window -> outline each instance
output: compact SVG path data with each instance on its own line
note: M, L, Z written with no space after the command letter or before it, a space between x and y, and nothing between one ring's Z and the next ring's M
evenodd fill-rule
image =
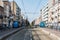
M54 17L57 18L57 16Z
M48 17L49 16L45 17L48 18Z
M60 8L58 8L58 12L60 9Z
M60 21L58 22L59 24L60 22Z
M52 20L54 19L52 18L51 18Z
M59 14L58 16L60 16Z
M48 8L48 7L47 6L47 8Z
M59 7L58 10L59 12Z
M55 12L52 12L52 16L54 13Z
M49 11L48 9L47 11Z

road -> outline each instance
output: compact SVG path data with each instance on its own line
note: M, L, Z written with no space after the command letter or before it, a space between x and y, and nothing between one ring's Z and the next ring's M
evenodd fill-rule
M25 29L21 30L13 35L7 38L6 40L54 40L52 39L48 36L48 35L44 33L38 28L33 28L35 29Z
M33 32L32 31L33 39L36 40L52 40L48 35L43 32L41 32L43 31L38 28L36 28L32 30Z
M13 35L7 38L6 40L31 40L32 39L32 35L31 37L32 33L31 30L26 29L22 29L24 30L21 30Z

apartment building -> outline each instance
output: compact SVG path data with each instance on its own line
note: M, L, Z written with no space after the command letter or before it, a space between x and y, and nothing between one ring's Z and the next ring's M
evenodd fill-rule
M4 12L4 9L1 5L0 7L0 26L1 28L1 24L3 23L4 14L3 16Z
M4 8L4 13L1 15L5 16L3 18L3 23L7 25L8 26L7 24L8 24L9 19L8 21L9 16L11 13L10 6L10 2L7 0L0 0L0 6ZM0 10L1 10L1 9L0 8ZM2 10L2 12L3 12L3 11Z
M8 18L11 11L11 9L10 2L8 1L3 1L4 5L3 3L4 7L4 10L7 16Z
M7 27L9 23L8 24L9 20L9 18L11 13L11 9L10 2L7 0L3 0L2 3L3 1L3 5L5 14L4 25L5 23Z
M40 11L42 16L42 21L43 21L47 24L44 26L49 26L47 25L48 21L48 14L49 16L48 10L49 12L48 4Z
M20 19L21 11L21 10L15 1L12 1L11 3L11 7L12 13L14 16L14 20L16 20Z
M60 10L59 12L60 8L60 0L49 0L49 1L48 5L52 5L53 6L49 6L49 18L48 22L50 23L49 26L53 26L53 28L58 28L56 27L60 26Z

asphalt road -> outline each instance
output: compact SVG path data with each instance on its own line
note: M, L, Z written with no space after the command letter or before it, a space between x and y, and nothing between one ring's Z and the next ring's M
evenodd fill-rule
M22 29L24 30L21 30L13 35L7 38L6 40L32 40L32 35L31 37L32 33L31 30L26 29Z
M25 29L21 30L13 35L7 38L6 40L54 40L52 39L47 35L38 28L33 28L35 29Z

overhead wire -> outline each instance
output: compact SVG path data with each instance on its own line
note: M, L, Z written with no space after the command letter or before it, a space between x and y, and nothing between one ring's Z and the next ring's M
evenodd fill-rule
M30 14L38 14L36 12L40 6L40 4L42 0L39 0L39 1L34 12L35 13L31 13L27 12ZM23 0L22 0L22 4L25 12L25 14L27 14L25 9L24 2Z
M23 0L21 0L22 2L22 4L26 15L26 12Z
M33 14L35 14L38 9L40 6L42 0L39 0L39 1Z

